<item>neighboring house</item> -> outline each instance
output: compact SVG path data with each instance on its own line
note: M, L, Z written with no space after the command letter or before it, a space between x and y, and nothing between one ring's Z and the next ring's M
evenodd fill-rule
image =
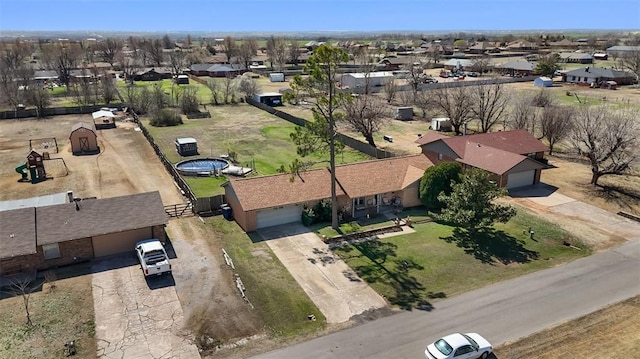
M506 47L509 50L526 50L528 51L533 50L537 50L539 46L535 43L525 40L517 40L507 44Z
M634 53L640 52L640 46L634 46L616 45L618 46L613 46L606 49L607 54L611 56L618 57L622 57L629 56Z
M168 79L172 78L172 70L165 68L147 68L136 72L133 76L133 81L159 81L164 79Z
M587 67L585 68L577 69L565 72L562 76L562 80L567 83L588 84L594 84L598 85L604 82L611 81L615 81L619 85L627 85L635 83L635 76L631 73L624 71L595 67Z
M588 64L592 64L594 60L594 56L590 54L584 53L572 52L567 53L559 53L560 62L567 63L575 63Z
M422 149L423 154L432 162L436 164L455 161L461 163L464 167L469 166L483 169L495 175L498 184L509 189L535 184L540 181L541 170L547 167L544 161L544 152L548 149L543 143L531 135L525 130L513 130L462 136L449 137L436 133L430 133L420 137L416 142Z
M56 81L60 78L59 77L56 71L52 70L38 70L34 72L33 80L37 82L43 83L52 81Z
M246 72L244 65L238 64L193 64L190 68L190 74L197 76L222 77L234 77L243 73Z
M377 69L381 71L388 71L397 70L403 67L413 64L417 60L413 57L386 57L379 62L376 66Z
M512 61L509 61L505 63L496 65L495 68L503 74L507 74L511 76L527 76L531 75L535 66L534 64L528 61L524 60L516 60Z
M270 226L300 221L302 212L306 206L311 207L319 201L331 198L330 173L327 168L301 172L292 183L290 174L283 174L232 180L224 184L227 203L231 206L235 220L247 232ZM343 216L355 218L393 210L401 206L408 207L419 205L420 201L418 197L419 183L425 171L432 164L424 155L414 155L336 166L337 192L338 202Z
M549 46L553 48L562 49L570 49L577 48L578 46L579 45L570 40L565 38L561 40L553 42L549 42Z
M159 192L146 193L100 199L75 199L69 203L54 204L46 206L17 208L0 212L0 275L5 276L45 269L118 253L132 252L136 242L144 239L157 238L162 241L166 240L164 228L168 220Z
M69 138L71 145L71 150L74 155L79 155L96 154L100 152L100 148L97 141L97 136L92 126L86 123L81 122L72 126Z
M443 64L443 65L446 70L464 70L466 71L472 69L473 66L475 62L475 60L467 59L453 58L448 60Z
M483 54L493 52L498 49L495 45L495 44L490 42L482 41L483 42L478 42L476 43L472 46L467 49L468 54L469 53L476 54Z

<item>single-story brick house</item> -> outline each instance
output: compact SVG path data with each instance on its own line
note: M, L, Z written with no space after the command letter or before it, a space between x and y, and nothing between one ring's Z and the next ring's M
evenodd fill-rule
M189 69L191 75L198 76L221 77L234 77L243 73L246 72L244 65L238 64L192 64Z
M562 76L563 81L568 83L599 84L608 81L614 81L619 85L627 85L635 83L635 77L632 73L624 71L597 67L586 67L565 72Z
M49 205L17 208L0 211L0 277L9 275L46 269L113 254L132 251L137 241L151 238L166 239L164 228L168 220L158 191L146 193L101 199L72 200L68 202Z
M172 71L167 68L146 68L136 72L133 76L133 81L159 81L164 79L168 79L172 78Z
M469 166L484 169L494 174L499 185L508 189L536 184L540 181L541 170L547 167L544 161L544 152L548 150L544 144L525 130L504 131L463 136L448 137L434 132L421 136L416 142L422 148L422 152L429 160L435 164L454 161L461 163L463 167Z
M283 174L232 180L224 184L226 199L232 210L236 222L247 232L270 226L300 221L302 212L305 206L312 206L319 201L331 198L330 175L329 169L316 169L303 172L292 182L289 174ZM400 207L410 207L419 205L419 183L426 169L433 164L424 155L412 155L336 166L336 171L338 204L344 216L357 217L384 212Z

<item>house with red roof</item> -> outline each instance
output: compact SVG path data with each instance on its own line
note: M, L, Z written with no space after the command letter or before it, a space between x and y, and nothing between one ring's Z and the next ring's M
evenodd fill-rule
M508 189L536 184L540 181L541 170L547 167L544 158L544 152L549 149L540 141L523 129L516 130L451 137L433 132L420 137L416 142L422 149L422 153L435 164L454 161L458 162L464 167L474 167L482 169L494 174L499 185Z
M495 175L496 181L501 187L514 188L539 183L541 170L545 168L544 155L547 147L525 130L508 131L451 137L434 132L430 132L420 137L416 142L422 149L422 154L381 159L336 166L336 187L339 209L344 218L355 218L392 211L404 207L420 206L419 185L425 170L438 163L456 161L464 168L472 167L484 169ZM329 169L314 169L297 174L292 182L290 173L250 178L233 179L223 185L227 203L231 206L236 222L247 232L266 227L300 221L304 207L311 207L319 201L331 198L330 180L331 176Z

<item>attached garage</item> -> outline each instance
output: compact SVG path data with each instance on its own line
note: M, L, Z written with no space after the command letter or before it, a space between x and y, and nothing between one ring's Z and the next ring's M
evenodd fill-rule
M508 175L507 188L508 189L526 186L534 184L535 178L535 170L526 171L522 172L512 173Z
M279 225L288 223L299 222L301 221L302 209L302 205L289 205L281 207L259 210L256 213L257 229Z
M143 240L153 238L152 228L149 227L139 229L96 236L92 238L94 253L94 257L98 257L129 252L133 252L136 242Z

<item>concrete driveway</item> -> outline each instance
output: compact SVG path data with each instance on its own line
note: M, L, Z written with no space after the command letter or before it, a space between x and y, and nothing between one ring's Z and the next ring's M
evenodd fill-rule
M183 330L183 312L175 290L173 277L169 275L145 279L134 255L124 255L107 257L95 262L92 267L92 279L98 358L147 358L151 359L170 358L200 358L197 348Z
M573 199L558 192L557 188L546 184L541 183L536 185L509 192L511 198L528 207L534 210L543 208L550 213L567 219L567 221L558 221L557 217L555 222L565 227L570 224L581 227L590 227L596 232L604 232L610 235L619 238L621 242L628 240L640 239L640 232L638 232L638 223L616 214L607 211L592 205Z
M259 234L288 270L311 299L325 316L328 323L342 323L368 310L386 307L386 301L372 289L345 263L338 256L334 256L332 252L324 242L315 234L300 224L290 224L259 230Z

